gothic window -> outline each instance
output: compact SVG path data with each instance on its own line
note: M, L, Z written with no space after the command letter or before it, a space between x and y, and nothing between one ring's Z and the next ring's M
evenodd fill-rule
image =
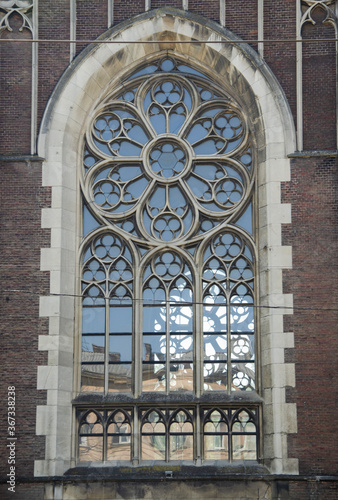
M137 462L151 460L224 460L257 459L259 408L257 395L255 324L255 279L256 275L254 205L255 170L254 151L248 121L239 104L209 77L181 60L166 56L138 68L115 87L96 110L86 134L81 182L83 201L82 281L82 314L81 405L77 405L79 461L124 460Z

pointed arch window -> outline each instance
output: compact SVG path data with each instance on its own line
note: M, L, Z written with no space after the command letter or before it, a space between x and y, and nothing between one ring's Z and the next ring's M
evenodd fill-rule
M254 212L255 164L253 142L247 117L237 102L207 75L183 61L167 55L138 68L107 95L97 108L86 133L81 183L83 196L82 287L82 318L81 397L90 402L88 409L78 408L80 449L88 418L82 415L96 415L104 401L105 409L124 416L130 439L130 460L214 460L257 459L259 408L257 393L255 311L256 242ZM101 433L103 450L107 449L110 434L105 430ZM122 427L115 422L113 437L119 434ZM240 439L250 443L247 450Z

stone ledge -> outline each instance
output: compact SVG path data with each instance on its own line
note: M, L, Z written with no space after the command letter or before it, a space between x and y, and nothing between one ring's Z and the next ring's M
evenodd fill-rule
M46 159L37 155L4 155L0 154L0 161L6 161L10 162L14 161L25 162L29 161L32 162L39 161L37 162L44 161Z
M290 158L300 158L321 157L338 157L338 150L307 150L309 151L304 151L296 152L287 155L289 159Z

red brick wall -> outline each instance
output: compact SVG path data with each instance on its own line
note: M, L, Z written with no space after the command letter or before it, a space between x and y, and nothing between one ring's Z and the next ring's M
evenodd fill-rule
M151 3L151 9L154 9L164 7L170 7L180 9L182 9L182 0L170 0L172 1L164 0L152 0Z
M108 2L100 0L83 0L77 1L76 8L76 39L81 40L94 40L108 29ZM77 53L79 53L86 44L77 44Z
M144 12L145 4L144 0L114 0L114 24L117 24L143 12Z
M232 31L235 34L245 40L257 39L258 33L257 1L258 0L227 0L226 5L226 27ZM256 48L255 43L254 46Z
M194 0L189 0L189 11L198 14L202 15L214 21L219 22L220 16L220 4L219 0L210 0L206 1Z
M296 44L288 43L264 43L264 58L277 78L285 93L295 120L296 120ZM295 0L264 0L264 39L269 40L275 40L296 39L296 4Z
M336 474L337 469L338 449L333 438L338 434L335 420L337 393L337 370L338 278L337 265L338 231L337 221L338 163L337 158L293 159L291 182L284 186L283 201L292 204L292 225L285 226L283 243L293 247L293 269L284 272L284 288L286 293L293 293L295 310L293 317L288 317L285 327L287 331L294 331L295 339L295 348L287 353L285 360L296 363L296 388L288 391L288 402L297 402L298 426L298 434L289 439L290 449L290 456L300 458L300 474Z
M39 85L38 114L40 120L48 100L56 84L69 63L70 54L68 43L43 43L39 44ZM66 40L70 40L70 4L69 0L43 0L39 5L39 39Z
M32 51L31 44L26 42L21 43L13 42L2 42L0 46L0 125L0 153L5 154L30 154L31 131L31 81ZM19 30L22 25L22 18L17 14L13 14L10 19L10 26L13 31L6 30L1 34L1 39L11 40L16 39L31 39L31 34L29 30L25 28L21 33Z
M45 391L37 391L37 366L47 364L47 353L38 351L38 335L48 333L47 319L39 318L39 295L49 294L49 273L40 272L40 247L50 247L49 230L41 230L41 209L50 205L49 189L41 188L41 162L0 162L0 206L1 220L0 231L0 254L1 292L0 296L1 320L1 339L0 360L1 372L0 399L0 433L1 437L0 464L0 478L8 473L6 441L7 433L7 386L16 386L16 473L17 477L33 477L34 459L44 459L44 437L35 435L36 417L36 405L46 404Z
M304 150L315 150L336 149L336 133L335 122L336 118L335 107L336 98L335 67L335 42L304 42L303 49L303 78ZM318 12L318 23L314 26L308 23L304 25L302 34L304 39L322 39L335 38L335 32L333 26L320 24L320 14L323 9L316 9Z

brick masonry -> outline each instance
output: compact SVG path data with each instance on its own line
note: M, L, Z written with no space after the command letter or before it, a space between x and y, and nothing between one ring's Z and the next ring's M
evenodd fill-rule
M40 271L40 248L50 246L49 230L41 230L41 209L51 204L49 190L41 187L41 162L0 162L0 190L1 224L0 228L1 282L1 339L0 362L2 372L0 420L1 434L0 469L2 478L8 472L6 442L4 438L7 434L7 386L16 386L16 434L18 442L16 466L18 475L25 477L33 477L33 462L38 456L42 458L44 454L44 438L35 435L36 405L46 403L46 395L44 391L37 391L37 366L46 363L46 354L38 351L38 335L48 333L47 319L39 318L39 295L49 293L49 274Z
M292 204L292 223L284 226L282 243L293 247L293 269L284 272L284 293L293 293L295 310L294 315L285 317L284 332L294 331L296 348L286 350L285 361L296 364L296 387L287 390L287 402L297 403L298 433L289 438L289 456L299 459L299 473L315 476L335 474L337 469L337 449L333 437L337 436L334 404L337 397L337 310L337 242L337 157L292 159L291 181L283 185L281 201ZM5 401L7 385L17 385L17 414L19 449L17 466L19 475L24 478L33 477L33 461L44 458L44 437L35 435L36 406L45 404L45 392L36 390L37 366L47 364L46 354L37 350L38 335L48 333L47 319L39 317L39 296L49 292L49 277L47 272L40 271L40 248L50 246L49 230L41 228L41 208L50 206L50 189L41 187L41 162L20 161L2 161L0 167L0 200L1 214L0 265L2 292L0 296L1 310L1 340L0 363L2 369L1 402ZM30 151L31 65L31 44L1 44L0 155L28 155ZM335 150L335 86L334 43L303 45L304 150ZM40 43L39 55L38 118L39 122L55 85L69 64L69 44ZM281 85L296 119L296 45L269 43L264 46L265 59ZM266 39L295 38L296 30L295 0L264 0L264 35ZM70 13L68 0L45 0L39 3L39 38L61 40L70 37ZM226 0L226 27L245 39L257 38L257 2L253 0ZM94 38L105 32L107 25L107 1L77 1L76 35L79 39ZM291 499L336 499L337 487L332 483L292 482L288 488ZM114 24L119 23L144 12L144 0L114 0ZM189 11L219 22L219 0L204 2L189 0ZM306 25L303 30L304 38L333 37L333 27ZM2 38L30 38L28 31L19 32L19 19L12 17L13 32L3 31ZM6 435L5 405L0 404L1 436ZM167 6L169 2L154 0L151 8ZM2 478L7 472L7 464L1 459L0 470ZM5 442L1 439L1 457L6 455ZM171 7L182 8L182 1L170 2ZM34 498L34 486L29 486L32 495L24 498ZM79 44L76 51L81 52L83 46Z
M337 393L336 371L337 367L337 324L338 320L337 305L338 295L337 248L338 234L337 219L338 165L337 158L293 159L291 171L291 182L285 185L283 191L283 201L292 204L292 224L284 227L284 244L293 246L293 269L284 273L284 288L286 293L293 293L295 310L292 318L288 318L286 331L294 331L295 339L295 349L286 353L286 361L296 363L296 389L289 389L288 402L297 402L298 424L298 434L290 438L291 454L300 458L300 473L320 475L336 473L338 454L333 438L336 434L334 418Z

